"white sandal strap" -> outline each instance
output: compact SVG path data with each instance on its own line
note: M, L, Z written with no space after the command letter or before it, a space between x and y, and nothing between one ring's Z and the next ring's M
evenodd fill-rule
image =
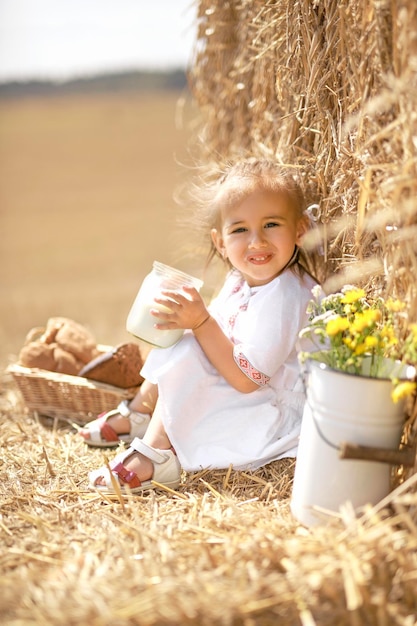
M165 462L167 459L167 454L164 454L163 452L151 447L146 444L140 439L137 437L131 442L130 447L143 455L148 458L154 463L160 464Z
M103 478L106 484L106 487L110 490L114 489L113 488L110 472L106 466L100 468L89 472L89 476L90 484L94 486L98 478Z
M150 414L144 413L135 412L131 412L129 419L132 425L133 424L134 424L138 426L142 426L144 423L148 424L150 420Z
M116 411L121 415L125 417L129 418L132 411L129 409L127 400L122 400L117 407Z
M114 493L114 488L112 482L112 474L120 481L118 470L114 470L120 462L123 465L127 458L135 452L139 452L144 455L154 463L153 478L143 481L139 487L134 489L139 490L145 488L153 488L152 481L175 488L180 484L181 476L181 468L177 456L170 450L161 450L153 448L144 443L139 438L135 438L132 443L132 446L118 454L110 463L110 473L107 466L102 467L89 473L90 486L95 487L98 478L103 477L108 492ZM121 484L122 491L125 487ZM104 487L96 487L101 490ZM123 474L120 475L124 481Z
M97 419L93 421L88 426L88 431L90 438L91 442L100 442L102 441L101 432L101 426Z
M144 421L144 419L150 419L150 414L137 411L135 411L129 408L127 400L123 400L118 406L115 413L118 413L122 416L128 418L132 422L141 425Z

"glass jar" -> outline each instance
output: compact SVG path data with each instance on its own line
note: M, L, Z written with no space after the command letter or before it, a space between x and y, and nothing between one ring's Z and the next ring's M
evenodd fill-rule
M166 348L177 343L184 333L184 329L158 329L154 327L158 319L150 313L150 309L157 309L162 312L170 312L169 308L155 302L154 298L160 296L162 290L173 290L180 291L183 286L192 286L199 291L203 285L202 281L183 272L159 262L155 261L151 272L145 277L127 318L126 327L129 332L136 337L156 347Z

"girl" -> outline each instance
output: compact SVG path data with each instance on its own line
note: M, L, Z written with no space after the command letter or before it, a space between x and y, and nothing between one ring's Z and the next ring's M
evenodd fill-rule
M90 486L110 492L117 477L122 490L126 484L133 493L160 483L175 489L179 485L181 470L196 471L205 468L255 469L274 460L296 455L304 399L296 351L298 333L307 321L306 307L316 282L308 272L300 247L309 222L304 210L302 192L288 171L267 160L245 160L234 165L212 185L207 224L211 238L211 258L218 253L231 268L220 293L207 309L197 290L185 286L182 291L164 291L156 302L169 307L170 313L152 312L158 318L157 329L187 329L182 339L171 348L151 350L141 372L145 379L137 395L131 402L89 424L81 433L89 445L109 445L111 438L117 446L121 439L133 439L130 448L115 457L110 465L112 476L106 467L90 473Z

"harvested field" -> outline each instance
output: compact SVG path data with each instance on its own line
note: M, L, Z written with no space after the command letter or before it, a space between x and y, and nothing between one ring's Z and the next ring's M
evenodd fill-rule
M294 461L283 460L251 473L228 471L208 471L184 476L179 492L156 491L117 500L86 489L86 472L100 465L115 453L88 449L71 428L26 415L16 393L5 386L0 398L1 492L1 579L0 622L8 626L35 625L184 625L311 625L348 626L355 624L413 626L417 619L417 542L417 473L384 503L358 517L347 507L326 526L308 530L297 524L290 515L289 502Z
M183 180L189 130L187 118L190 114L189 95L177 92L147 93L128 92L26 98L0 101L0 226L1 230L0 275L0 363L3 367L16 356L30 328L44 325L49 317L59 315L72 318L90 328L100 343L114 344L131 339L125 329L127 313L143 279L155 260L199 269L198 261L185 257L181 232L177 228L177 208L173 198L175 189ZM182 126L175 122L181 119L181 97L187 101Z

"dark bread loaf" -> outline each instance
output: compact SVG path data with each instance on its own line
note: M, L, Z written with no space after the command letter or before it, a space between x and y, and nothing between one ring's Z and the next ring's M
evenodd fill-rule
M103 354L95 358L88 363L79 371L78 375L86 378L124 388L134 387L140 385L143 381L140 371L143 365L143 360L138 345L131 343L122 344Z

